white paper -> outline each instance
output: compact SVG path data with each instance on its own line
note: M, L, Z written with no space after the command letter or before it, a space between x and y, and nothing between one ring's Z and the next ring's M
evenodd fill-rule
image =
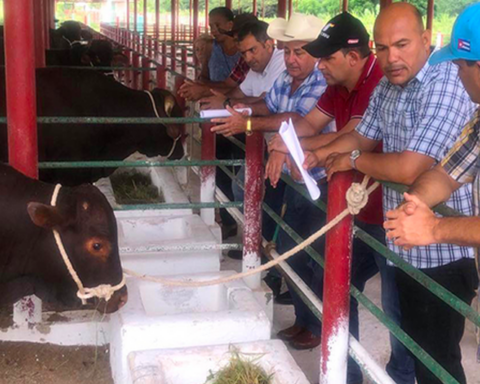
M231 116L231 113L226 109L215 109L211 110L204 110L200 111L200 117L203 118L218 118L227 117ZM242 114L245 110L247 112L249 117L252 113L252 109L250 108L239 108L234 110Z
M304 154L297 136L293 125L291 119L287 122L283 122L280 128L279 132L289 151L291 156L295 162L297 166L300 171L306 186L312 199L313 200L317 200L320 196L320 191L314 178L303 168L303 164L305 159Z

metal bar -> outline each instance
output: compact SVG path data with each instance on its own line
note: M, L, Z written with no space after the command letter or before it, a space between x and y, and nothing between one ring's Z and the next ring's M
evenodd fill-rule
M43 162L39 163L39 169L71 169L94 168L124 168L137 167L141 168L146 167L164 167L181 166L185 167L196 166L217 166L221 165L228 166L240 166L245 164L245 160L167 160L162 162L154 161L88 161L66 162Z
M45 57L45 24L45 14L44 9L46 0L33 0L34 16L34 25L35 33L34 31L35 45L35 60L37 68L42 68L46 66Z
M342 0L342 10L343 12L347 12L348 10L348 0Z
M223 243L225 244L187 244L181 245L149 246L133 247L135 248L127 247L120 247L119 249L120 253L138 253L161 252L180 252L199 251L230 250L243 250L243 244Z
M228 9L232 9L232 0L225 0L225 7L230 8Z
M33 5L31 0L5 0L4 5L5 12L4 29L5 38L6 86L6 98L8 121L8 137L9 161L12 166L21 172L33 178L38 178L38 162L37 141L35 67L34 22Z
M320 381L325 384L346 384L347 375L348 341L350 272L351 260L353 218L349 215L326 234L326 258L324 280L324 290L323 297L325 305L323 317L320 369ZM328 193L327 222L331 221L347 208L345 195L353 180L353 172L342 172L336 174L329 184Z
M152 210L156 209L161 210L189 209L202 209L200 210L208 209L213 210L216 208L228 208L235 207L239 208L243 207L243 202L231 202L227 203L211 202L202 202L200 203L172 203L150 204L124 205L117 205L114 209L120 211L143 210Z
M166 89L166 71L165 67L161 66L158 66L156 70L156 79L157 83L156 85L157 87L162 89Z
M243 237L244 248L242 270L245 271L259 267L261 263L261 258L260 249L262 238L262 206L264 187L264 172L263 168L264 146L265 142L262 133L256 132L246 138L246 153L245 196L244 200L245 208L244 213L245 221ZM261 275L257 274L244 279L247 285L253 289L259 288L261 284Z
M177 17L176 19L177 5L177 1L179 0L171 0L171 41L175 41L177 37L176 35ZM173 45L172 47L172 57L175 57L175 54L173 50Z
M153 56L156 60L156 53L157 53L159 49L159 45L160 17L160 0L155 0L155 35L154 33L155 38L154 49L154 54Z
M252 12L256 17L257 15L257 0L252 0Z
M132 89L139 90L139 77L138 79L140 72L136 69L141 66L140 65L140 56L138 53L134 52L133 51L132 65L134 69L132 72Z
M134 26L133 31L136 33L138 30L137 19L138 21L138 0L133 0L134 4Z
M198 38L199 34L199 0L193 0L193 40L195 40Z
M202 166L201 171L201 179L200 200L203 202L213 202L215 197L215 178L216 170L214 166ZM215 133L211 132L212 124L202 124L201 127L202 131L202 135L201 158L203 161L214 160L216 156L215 147L216 138ZM215 214L214 210L203 209L201 212L201 217L206 224L211 226L215 224Z
M287 6L286 0L278 0L277 7L277 16L279 17L286 18Z
M126 6L126 25L127 33L130 29L130 4L129 0L125 0Z
M434 11L434 0L428 0L427 5L427 14L426 27L428 30L433 31Z
M176 124L205 123L210 121L211 119L207 118L191 117L177 117L179 118L171 117L160 118L140 117L38 117L37 119L38 123L49 124L63 124L67 123L82 124ZM5 117L0 117L0 123L7 123L7 118Z
M209 23L209 0L205 0L205 33L209 32L208 31Z
M142 77L142 89L145 90L149 90L150 88L150 71L143 71L141 75ZM142 67L146 67L150 64L150 60L149 59L144 57L143 59L142 57Z

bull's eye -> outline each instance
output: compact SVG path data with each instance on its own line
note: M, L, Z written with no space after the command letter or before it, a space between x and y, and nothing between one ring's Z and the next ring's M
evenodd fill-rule
M93 243L92 248L96 251L100 251L102 248L102 244L100 243Z
M109 257L112 249L112 246L108 239L101 237L95 237L90 238L84 243L85 249L90 255L100 259L105 260Z

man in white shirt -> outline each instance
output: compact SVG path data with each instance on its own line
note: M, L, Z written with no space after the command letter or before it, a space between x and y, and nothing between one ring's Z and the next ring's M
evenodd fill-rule
M202 109L219 109L241 103L250 104L261 98L272 88L275 81L282 73L286 69L284 60L283 51L276 49L274 45L274 41L267 34L268 24L262 21L257 21L246 24L238 33L238 48L250 69L244 81L236 88L224 95L216 91L212 90L213 96L201 99L200 101Z

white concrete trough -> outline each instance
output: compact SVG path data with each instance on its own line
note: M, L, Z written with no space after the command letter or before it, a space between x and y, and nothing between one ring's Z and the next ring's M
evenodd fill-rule
M211 372L217 372L228 365L233 351L238 351L241 358L259 365L268 374L273 374L271 384L309 384L308 380L289 353L282 341L278 340L263 341L225 345L175 349L170 349L136 352L131 353L128 358L130 373L132 380L128 384L203 384Z
M220 271L221 250L217 247L218 241L209 228L198 215L189 215L187 216L143 216L117 217L118 235L121 261L124 268L133 270L138 273L152 275L169 275Z
M257 302L252 292L243 281L236 281L218 285L203 287L173 287L137 279L128 279L129 300L125 307L111 315L111 331L110 358L113 378L116 384L131 383L128 367L127 358L131 352L159 349L181 348L266 340L270 339L271 331L271 323L265 312ZM187 281L203 281L231 275L234 271L222 271L222 272L172 276L168 279Z

